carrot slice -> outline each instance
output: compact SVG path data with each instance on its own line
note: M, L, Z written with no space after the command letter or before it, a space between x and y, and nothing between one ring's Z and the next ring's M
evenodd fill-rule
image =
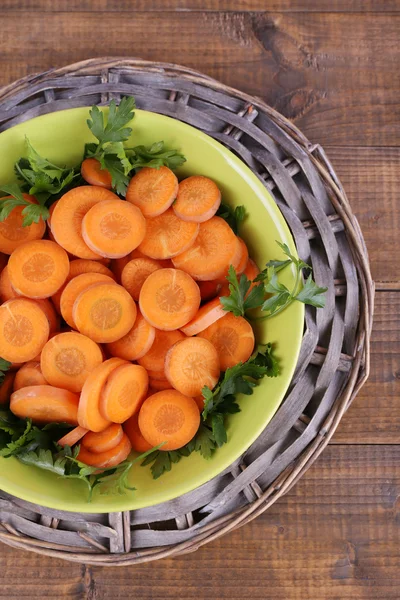
M109 376L101 394L100 407L101 414L107 419L115 423L122 423L138 411L147 393L148 385L148 377L147 372L142 366L129 364L118 367Z
M100 347L93 341L87 337L79 333L73 332L67 332L56 335L46 343L41 353L40 361L42 372L46 380L52 385L66 389L75 392L80 392L86 380L91 372L103 362L103 357Z
M161 381L161 382L166 380L164 368L163 366L163 369L159 371L147 370L149 378L149 380L156 381Z
M131 451L131 444L127 436L124 433L121 442L116 446L110 450L106 451L107 452L95 453L90 452L83 446L81 446L77 459L87 465L102 468L106 468L115 467L126 459L129 455Z
M123 269L121 276L121 283L123 286L130 294L134 300L138 301L139 299L140 292L144 282L150 274L162 268L162 265L157 261L147 257L145 258L136 258L128 262Z
M7 361L20 363L30 361L41 351L47 340L49 335L49 325L45 314L37 304L25 298L9 300L0 307L0 342L1 356Z
M47 223L51 230L51 218L55 208L58 202L58 200L57 200L50 206L49 211L49 215L47 219Z
M183 327L181 327L181 331L188 336L192 336L196 335L227 314L221 304L219 297L218 297L200 307L194 318L189 323Z
M122 440L124 432L120 424L113 423L107 427L104 431L95 433L93 432L88 432L83 439L82 444L86 450L96 454L109 451L116 447Z
M5 266L0 275L0 302L5 302L12 299L20 297L20 296L13 288L9 277L8 266Z
M11 395L13 390L14 381L16 376L16 372L8 371L5 375L3 382L0 387L0 406L3 405L8 404Z
M198 281L198 284L200 291L201 298L202 302L211 300L218 296L224 282L219 279L214 280L204 281Z
M15 377L13 389L15 391L24 387L42 385L47 385L48 381L46 379L43 374L40 366L40 362L35 361L31 361L24 364L17 372Z
M178 191L178 180L174 173L166 166L162 166L159 168L144 167L132 178L128 186L126 194L126 200L139 207L145 217L154 217L166 211L171 205L175 199Z
M82 235L85 242L92 251L102 256L112 258L120 258L127 255L142 242L146 234L146 221L139 208L125 201L119 200L107 200L99 203L92 207L86 214L82 222Z
M8 256L0 252L0 274L4 268L7 264L8 258Z
M61 245L65 250L80 258L95 260L101 258L100 255L92 251L85 243L82 236L82 221L87 212L97 203L107 200L119 200L118 196L112 192L99 186L80 186L69 191L60 198L54 210L51 220L51 230L57 243Z
M198 406L200 413L202 413L204 409L205 404L204 401L204 397L201 395L200 395L193 398L196 403Z
M217 279L223 277L231 264L236 268L240 260L242 252L241 246L232 230L226 222L221 217L214 217L210 220L200 224L199 233L193 245L187 250L181 254L172 258L173 263L175 267L184 271L191 275L194 279L203 280L208 280Z
M168 389L172 389L173 386L170 383L166 378L158 379L150 379L149 377L149 390L150 390L154 393Z
M195 316L200 304L200 292L198 286L191 276L184 272L176 269L161 269L152 273L145 281L140 292L139 302L141 311L146 320L155 327L162 330L172 330L177 329L185 325Z
M52 302L48 299L37 299L31 301L35 302L39 306L46 316L49 324L49 329L50 335L58 331L60 327L60 320L58 315Z
M148 371L150 377L154 379L165 378L164 369L165 358L168 351L174 344L186 338L185 336L180 330L168 331L164 331L155 329L155 338L150 350L144 356L137 359L137 362ZM160 374L159 376L155 375L156 371Z
M236 268L236 273L238 274L242 274L245 270L249 259L249 255L247 247L245 243L242 239L238 237L238 240L240 244L241 248L241 255L240 260Z
M81 167L81 173L82 177L85 181L91 185L98 186L111 190L112 188L112 177L110 173L107 169L103 169L100 162L94 158L87 158L82 162Z
M186 221L199 223L207 221L215 215L221 203L221 193L215 182L206 177L196 175L186 178L180 182L177 197L173 209L177 216Z
M82 389L79 405L78 414L78 419L79 425L94 432L99 432L104 430L111 423L101 415L99 407L101 393L102 389L113 370L126 363L122 359L116 358L111 358L94 369L86 380Z
M30 386L22 388L16 391L11 395L10 406L10 410L17 416L21 418L31 418L33 422L38 423L64 422L74 425L78 424L77 419L79 396L69 391L47 385L40 385L38 386Z
M135 322L137 313L136 305L129 293L121 286L113 283L97 283L80 293L73 306L73 319L79 331L99 343L107 343L116 341L125 336L132 328Z
M146 219L146 236L139 246L139 250L151 258L156 259L168 259L180 254L192 246L199 232L199 224L191 222L184 221L177 216L171 207L170 209L158 216Z
M40 218L39 222L26 227L22 225L24 218L22 214L25 206L16 206L4 221L0 222L0 251L8 255L12 254L14 250L24 243L29 241L41 239L45 233L46 227L46 223ZM31 203L37 203L34 197L23 194L24 199ZM6 200L4 196L1 201Z
M175 390L166 390L157 393L147 398L140 409L138 422L140 430L143 436L151 445L155 446L165 442L160 449L164 451L173 450L180 448L190 441L196 433L200 424L200 414L196 402L191 398L186 396Z
M135 414L123 424L123 429L125 433L129 439L131 443L132 449L137 452L142 453L146 452L152 448L153 446L147 442L141 433L139 428L138 421L138 414Z
M68 432L65 436L64 436L57 441L58 445L63 447L67 445L71 447L74 445L84 437L88 431L88 430L82 427L78 426Z
M60 299L60 310L61 314L68 325L75 329L77 328L73 317L73 310L74 304L80 294L94 284L103 283L108 283L113 284L114 282L112 278L107 275L104 275L100 273L88 272L90 273L84 273L75 277L69 281L62 292Z
M253 282L252 283L247 293L247 296L256 284L257 286L257 282L254 282L255 279L260 272L259 268L258 267L255 262L251 259L249 259L246 267L244 271L244 273L249 280Z
M240 362L244 362L248 360L252 353L254 348L254 333L252 328L248 321L242 317L237 317L229 312L221 319L211 325L199 334L199 336L211 342L215 347L219 355L221 370L224 371Z
M194 397L201 394L203 387L206 386L213 389L217 383L220 375L220 363L218 353L214 346L208 340L196 337L188 338L176 344L168 351L165 362L165 370L166 378L174 388L186 396Z
M62 248L52 241L46 240L34 240L21 245L13 253L10 257L8 265L8 272L11 284L18 294L31 298L48 298L57 292L65 282L69 272L69 262L67 254Z
M134 361L140 359L149 352L154 342L156 331L154 327L148 323L139 310L138 309L137 317L131 330L123 337L115 342L109 343L106 347L111 356L115 356L130 361Z

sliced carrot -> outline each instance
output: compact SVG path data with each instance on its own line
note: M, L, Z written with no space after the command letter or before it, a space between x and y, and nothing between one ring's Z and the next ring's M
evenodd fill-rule
M61 245L65 250L80 258L89 259L101 259L100 255L92 251L85 243L82 236L82 221L87 212L96 204L105 200L117 200L118 196L112 192L99 186L80 186L69 191L59 199L52 215L51 222L51 230L57 243Z
M41 351L49 336L49 326L48 321L44 313L37 304L25 298L9 300L0 307L0 346L1 356L6 360L12 362L26 362L31 360Z
M60 327L60 320L55 308L51 301L46 298L44 299L39 299L33 300L42 310L46 316L47 320L48 320L49 326L50 335L58 331Z
M120 283L121 282L121 278L122 272L127 263L131 260L130 255L117 259L112 260L111 269L115 276L116 281Z
M61 331L56 331L52 333L49 334L49 337L47 341L51 339L55 336L62 332L67 332L64 330L59 330ZM41 352L39 352L32 360L31 362L39 362L40 364L41 356ZM67 330L70 331L72 330Z
M39 222L26 227L22 225L24 218L23 211L25 206L18 206L13 209L9 215L4 221L0 222L0 252L10 255L17 248L23 243L34 240L42 239L46 229L46 223L40 218ZM23 193L24 199L31 203L37 203L34 197ZM4 196L1 201L6 199Z
M139 310L138 311L137 317L131 330L122 338L114 342L107 344L106 347L111 356L115 356L130 361L134 361L140 359L149 352L154 342L156 331L154 327L148 323Z
M48 383L42 372L39 362L30 361L24 364L17 372L15 377L13 389L15 391L24 387L42 385L47 385Z
M199 233L193 245L186 251L172 259L175 267L184 271L191 275L194 279L201 280L208 280L217 279L223 277L231 264L236 268L241 258L242 248L232 230L226 222L221 217L214 217L208 221L201 223Z
M237 317L229 312L221 319L211 325L199 334L199 336L211 342L215 347L219 355L221 370L224 371L240 362L244 362L248 360L252 353L254 348L254 333L252 328L248 321L242 317Z
M257 285L257 282L254 282L257 276L260 272L259 268L258 267L255 262L251 259L249 259L245 270L244 269L244 273L249 280L253 282L250 287L247 293L248 295L252 289Z
M111 269L102 263L102 261L98 261L83 259L75 259L70 262L70 269L69 274L67 280L68 281L81 274L92 272L99 273L115 279L115 276Z
M68 433L64 436L57 441L58 445L63 447L68 446L72 447L79 441L87 434L88 430L82 427L78 426L68 432Z
M0 303L5 302L14 298L18 298L20 296L13 288L9 277L8 266L5 266L0 275Z
M151 258L158 259L168 259L180 254L192 246L199 232L199 224L191 222L184 221L177 216L171 208L160 215L155 217L146 219L146 235L139 246L139 250Z
M201 298L202 302L206 302L213 299L218 296L223 284L223 280L219 279L214 280L204 281L198 281L198 286L199 286Z
M203 176L195 175L180 181L177 197L173 207L174 212L182 219L186 221L201 223L206 221L213 217L219 208L221 201L221 193L215 182L208 178Z
M38 386L30 386L22 388L16 391L11 395L10 406L10 410L17 416L21 418L31 418L33 422L38 423L65 422L74 425L78 425L77 416L79 400L79 396L67 390L61 389L47 385L40 385Z
M249 255L247 247L245 243L242 239L238 237L238 240L241 247L241 255L240 260L236 268L236 273L238 274L242 274L245 270L249 259Z
M202 413L204 409L204 397L201 395L200 395L193 398L198 406L200 413Z
M147 371L139 365L128 364L118 367L109 376L101 394L100 407L101 414L107 419L115 423L122 423L138 411L147 393L148 387L148 378Z
M141 432L146 441L154 446L164 443L160 450L165 451L174 450L183 446L193 438L199 428L200 422L200 414L196 402L191 398L186 396L175 390L166 390L157 393L147 398L140 409L138 423Z
M91 372L103 362L103 357L100 347L93 341L80 333L72 332L58 334L48 341L43 348L40 361L42 372L49 384L75 392L80 392L86 380Z
M103 257L107 257L116 259L127 255L133 250L140 245L146 234L146 221L139 208L125 201L119 200L107 200L99 203L92 207L86 214L82 222L82 235L85 242L91 250Z
M49 209L49 215L47 219L47 223L51 230L51 218L55 208L58 202L58 200L54 202L53 203Z
M94 369L86 380L82 389L79 405L78 414L78 419L79 425L94 432L100 432L107 428L110 422L101 415L99 407L101 392L103 387L112 371L127 362L117 358L111 358Z
M163 378L164 379L149 379L149 389L151 389L155 394L155 392L162 391L168 389L172 389L172 385L170 383L167 379Z
M8 258L8 256L0 252L0 274L4 268L7 264Z
M158 371L149 369L147 371L149 378L149 380L154 381L159 381L161 382L166 380L164 368L163 366L162 370Z
M160 269L151 274L145 281L140 292L139 302L141 311L146 320L155 327L162 330L172 330L177 329L185 325L195 316L200 304L200 292L198 286L191 276L179 269Z
M83 446L81 446L77 459L87 465L102 468L106 468L115 467L126 459L129 455L131 451L131 444L127 436L124 433L121 442L112 449L105 452L97 453L93 453L89 451Z
M59 245L54 242L47 240L34 240L20 245L13 253L10 257L8 265L8 272L11 284L18 294L31 298L48 298L57 292L65 282L69 272L69 262L67 254Z
M95 433L93 432L88 432L83 439L82 444L86 450L96 454L109 451L116 447L122 440L124 432L120 424L112 423L104 431Z
M136 361L149 372L149 376L153 378L158 378L153 376L155 371L161 373L161 378L165 378L164 370L165 358L168 351L174 344L186 338L185 336L180 330L168 331L156 330L154 342L150 350L142 357Z
M136 305L129 293L121 285L113 283L97 283L82 292L75 301L73 308L73 319L79 331L99 343L108 343L116 341L125 336L132 328L135 322L137 313Z
M123 286L130 294L134 300L138 301L139 299L140 292L144 282L151 273L162 268L162 265L157 261L147 257L143 258L136 258L128 262L123 269L121 276L121 283Z
M147 442L141 433L139 428L138 421L138 414L135 414L123 424L123 428L125 433L128 437L131 443L132 449L137 452L142 453L146 452L152 448L153 446Z
M100 162L94 158L87 158L82 162L81 167L81 173L82 177L85 181L91 185L98 186L111 190L112 188L112 177L110 173L107 169L103 169Z
M166 166L162 166L159 168L144 167L130 180L126 194L126 200L139 207L145 217L154 217L166 211L171 205L175 199L178 191L178 180L174 173Z
M113 285L114 281L110 276L101 274L101 273L90 272L88 273L84 273L75 277L69 281L63 290L60 299L60 310L61 314L68 325L75 329L77 328L73 317L73 309L75 301L82 292L94 284L101 283L109 283Z
M226 312L221 304L219 297L218 297L200 307L194 318L186 325L180 329L185 335L190 336L196 335L226 315Z
M211 389L213 389L217 383L220 375L220 363L218 353L214 346L208 340L197 337L188 338L176 344L168 351L165 362L165 373L167 379L173 387L184 395L192 397L200 395L205 385Z
M5 375L4 379L0 387L0 406L3 405L8 404L11 395L13 390L14 381L16 376L16 373L12 371L8 371Z

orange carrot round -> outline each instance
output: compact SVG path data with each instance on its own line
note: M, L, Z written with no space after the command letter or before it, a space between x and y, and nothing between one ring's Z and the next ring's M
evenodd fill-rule
M142 453L146 452L152 448L153 446L147 442L141 433L139 428L138 421L138 414L135 414L123 424L123 429L125 433L129 439L131 443L132 449L137 452Z
M168 380L164 378L160 379L150 379L149 377L149 390L153 391L154 393L160 391L168 389L172 389L173 386L172 386Z
M21 418L31 418L33 422L38 423L64 422L73 425L77 425L77 416L79 400L79 396L67 390L61 389L47 385L40 385L38 386L30 386L22 388L16 391L11 395L10 406L10 410L17 416Z
M14 381L16 376L16 372L12 371L8 371L5 375L2 383L0 386L0 406L3 405L8 404L11 395L13 390Z
M8 256L0 252L0 274L4 268L7 264L8 258Z
M85 290L91 286L98 283L113 283L113 279L106 275L94 272L89 272L78 275L69 281L63 290L60 299L60 311L64 319L71 327L75 329L77 328L73 317L73 310L74 304L80 294Z
M184 221L177 216L171 208L160 215L155 217L146 219L146 235L139 246L139 250L151 258L156 259L168 259L180 254L192 246L199 232L199 227L198 223Z
M217 279L223 277L231 264L236 267L240 260L242 253L242 248L232 230L226 222L221 217L214 217L200 225L199 233L193 245L187 250L172 259L174 266L188 273L196 280L208 280Z
M104 431L95 433L93 432L88 432L83 439L82 444L86 450L96 454L109 451L116 447L122 440L124 432L120 424L112 423Z
M248 321L242 317L237 317L229 312L221 319L211 325L199 334L199 336L211 342L215 347L219 355L221 370L224 371L240 362L246 362L250 357L254 348L254 333L252 328Z
M114 342L107 344L107 349L111 356L118 357L130 361L134 361L140 359L149 352L154 342L156 330L152 325L150 325L138 310L137 318L132 328L125 336Z
M66 251L77 257L87 259L101 259L100 255L92 251L85 243L82 236L82 221L87 212L96 204L105 200L119 200L117 195L106 189L99 186L80 186L65 193L58 201L51 218L51 230L57 243L61 245Z
M252 283L247 293L247 296L253 288L257 285L257 282L254 282L255 279L260 272L259 268L258 267L255 262L251 259L249 259L246 267L244 271L244 273L249 280L253 282Z
M148 378L147 371L141 366L128 364L116 368L109 376L101 394L100 407L100 411L105 418L115 423L122 423L138 411L147 393L148 385Z
M130 294L134 300L138 301L139 299L140 292L144 282L151 273L162 268L162 265L157 261L146 257L144 258L136 258L128 262L123 269L121 276L121 283L123 286Z
M175 390L166 390L157 393L147 398L140 409L138 422L141 433L148 443L154 446L164 443L160 450L165 451L178 449L186 444L195 436L200 424L200 414L196 403L193 399L186 396Z
M131 444L127 436L124 433L121 442L112 449L105 452L97 453L93 453L89 451L82 445L79 452L77 459L85 464L100 468L110 468L116 466L127 459L131 451Z
M32 300L39 306L46 316L49 324L49 329L50 335L54 333L59 330L60 326L60 320L58 315L54 306L50 300L46 298L47 299L40 299Z
M65 250L52 241L46 240L34 240L20 245L13 253L10 257L8 265L8 272L11 284L17 293L30 298L48 298L57 292L65 282L69 272L69 261Z
M223 284L223 280L219 279L215 280L203 281L198 281L198 286L199 286L201 298L202 302L206 302L211 300L218 296Z
M0 347L1 355L6 361L20 363L30 361L41 351L47 340L49 335L49 326L48 321L44 313L37 304L25 298L9 300L0 307Z
M132 328L135 322L137 313L136 305L129 293L121 286L113 283L96 283L80 293L73 306L73 319L79 331L99 343L107 343L116 341L125 336Z
M23 243L34 240L42 239L46 229L46 224L41 218L37 224L33 223L25 228L22 224L24 219L23 211L25 206L16 206L4 221L0 222L0 252L9 255ZM33 197L23 193L24 199L31 203L37 203ZM7 198L3 197L0 202Z
M249 259L249 255L247 247L245 243L242 239L238 237L238 240L241 247L241 255L240 260L236 268L236 273L238 274L242 274L245 270Z
M42 372L40 365L40 362L35 361L31 361L24 364L17 372L15 377L13 389L16 391L19 389L30 386L47 385L48 383Z
M70 269L67 281L69 281L78 275L86 273L93 272L105 275L115 280L115 276L111 269L109 268L100 261L97 261L85 259L75 259L70 262Z
M137 207L123 200L106 200L95 205L87 212L82 222L82 235L85 242L92 251L102 256L116 259L127 255L142 242L146 234L146 221L141 212Z
M14 298L18 298L20 296L13 288L10 281L8 270L8 266L5 266L0 275L0 301L1 303L5 302Z
M57 441L58 445L63 447L68 446L72 447L85 436L88 430L82 427L78 426L68 432L65 436L64 436Z
M221 193L215 182L208 178L200 175L197 175L186 178L180 182L177 197L173 209L177 216L186 221L199 223L207 221L215 215L221 203Z
M97 159L93 158L87 158L82 162L81 167L81 173L82 177L85 181L91 185L95 186L99 186L111 190L112 188L112 177L110 173L107 169L103 169L100 163Z
M186 396L194 397L200 395L204 386L213 389L217 383L220 375L220 363L218 354L216 349L208 340L196 337L188 338L176 344L168 351L165 362L165 370L166 378L174 388Z
M80 392L87 378L92 371L104 361L100 347L93 341L80 333L72 332L58 334L48 341L43 348L40 361L42 373L47 381L52 385L66 389L75 392Z
M107 360L93 370L85 382L81 393L78 412L78 419L79 425L94 432L100 432L107 428L111 423L101 415L99 406L101 393L103 387L112 371L127 362L117 358L112 358Z
M51 218L55 208L58 202L59 201L56 201L50 206L49 211L49 215L47 219L47 223L51 231Z
M222 306L219 297L218 297L200 307L194 318L185 326L181 327L181 331L188 336L192 336L196 335L226 315L226 312Z
M201 395L200 395L193 398L196 403L198 406L200 413L202 413L204 409L204 397Z
M174 344L186 338L185 336L180 330L169 331L155 330L155 338L150 350L142 357L137 359L137 362L149 372L149 377L156 378L153 373L157 372L161 373L161 378L165 378L164 370L165 358L168 351Z
M191 276L184 272L176 269L162 269L156 271L149 276L145 281L140 292L139 302L141 311L146 320L155 327L162 330L172 330L177 329L185 325L195 316L200 304L200 294L198 286Z
M166 211L171 205L175 199L178 191L178 181L174 173L167 166L162 166L157 169L149 167L142 168L131 180L128 186L126 196L126 200L139 207L145 217L154 217Z

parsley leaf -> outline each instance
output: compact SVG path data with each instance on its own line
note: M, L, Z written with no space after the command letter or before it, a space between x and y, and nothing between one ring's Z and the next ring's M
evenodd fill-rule
M225 297L221 297L220 301L225 310L231 312L236 316L245 316L246 311L260 306L264 299L265 294L263 284L255 285L249 294L249 290L252 282L247 278L245 274L241 274L239 281L236 272L233 266L230 265L227 278L229 285L230 296Z
M327 288L323 288L318 286L312 279L310 274L303 287L300 291L295 298L299 301L313 306L319 308L323 308L325 305L325 299L324 294L327 290Z
M132 128L127 126L134 116L135 101L133 97L123 97L118 107L117 106L115 100L110 101L107 123L104 122L104 114L96 105L92 107L89 113L91 118L87 120L87 124L92 133L98 140L99 147L103 147L110 142L122 142L128 140L132 132Z
M162 166L166 166L173 170L174 170L186 162L186 158L175 149L170 150L166 150L163 140L152 144L151 146L146 146L140 145L127 150L127 154L131 161L131 168L135 169L145 167L149 167L158 168Z
M279 362L278 358L274 355L274 346L270 343L265 344L259 344L251 359L252 359L254 363L260 366L264 366L267 370L266 375L269 377L277 377L280 373L280 369Z
M5 375L6 373L10 368L12 363L11 363L0 357L0 386L4 380Z
M168 451L161 451L157 450L149 455L140 465L145 466L152 463L151 468L153 479L157 479L163 475L166 472L170 471L173 463L177 463L181 460L182 456L180 450Z
M225 220L233 230L235 234L238 234L238 230L240 225L245 219L247 215L246 208L242 205L238 206L233 209L228 205L222 202L216 214Z

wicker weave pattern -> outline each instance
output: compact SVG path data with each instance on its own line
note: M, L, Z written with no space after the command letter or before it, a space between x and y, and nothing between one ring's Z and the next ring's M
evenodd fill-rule
M306 309L306 328L297 369L283 404L254 445L223 474L191 493L161 505L131 512L88 515L56 511L27 503L0 492L0 540L13 546L88 564L118 565L133 564L191 551L259 515L288 490L315 460L329 441L347 408L369 375L369 342L372 322L374 289L363 238L344 191L322 148L311 144L294 125L261 101L183 67L123 59L93 59L16 82L0 90L0 131L37 116L62 109L108 103L111 99L134 94L138 107L173 117L200 129L221 142L241 157L272 193L291 229L301 258L312 264L317 282L329 288L325 310Z

